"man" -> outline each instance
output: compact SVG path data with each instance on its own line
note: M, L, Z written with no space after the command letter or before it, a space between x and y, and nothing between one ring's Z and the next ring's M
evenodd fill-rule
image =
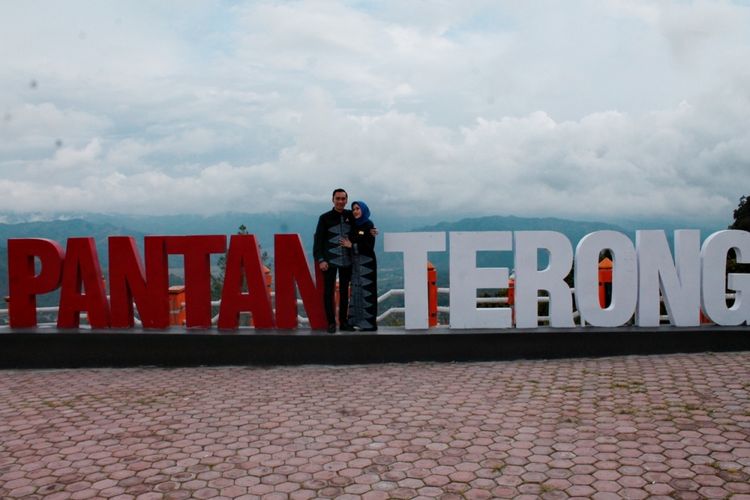
M342 239L348 237L353 220L352 212L345 208L348 201L348 194L344 189L338 188L333 191L332 198L333 208L320 216L315 232L313 252L315 262L323 273L324 279L324 303L328 326L327 333L335 333L337 328L334 301L336 277L338 272L339 286L339 308L338 312L339 326L342 331L354 331L347 321L349 294L348 292L352 273L352 263L349 249L342 246Z

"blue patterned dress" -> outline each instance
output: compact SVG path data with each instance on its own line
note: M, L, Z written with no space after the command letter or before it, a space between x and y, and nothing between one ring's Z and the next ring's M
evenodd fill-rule
M377 329L377 262L374 249L376 237L371 234L371 229L375 226L369 220L361 225L353 225L349 238L352 243L352 267L351 296L349 308L349 324L363 331L373 331Z

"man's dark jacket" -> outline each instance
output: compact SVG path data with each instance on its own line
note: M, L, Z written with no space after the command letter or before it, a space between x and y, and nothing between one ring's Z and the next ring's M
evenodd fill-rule
M317 264L325 260L330 265L341 267L347 267L351 266L351 259L349 249L341 246L340 241L342 237L348 236L352 224L354 219L351 210L344 210L340 213L333 209L320 216L316 229L314 239L313 255Z

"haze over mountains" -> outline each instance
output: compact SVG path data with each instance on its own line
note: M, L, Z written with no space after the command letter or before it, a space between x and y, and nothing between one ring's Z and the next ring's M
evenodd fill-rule
M256 235L262 248L272 254L273 235L279 233L299 233L310 259L313 236L318 214L302 213L268 213L254 214L230 212L207 216L195 215L157 215L83 214L79 215L59 214L44 220L42 214L0 214L0 252L0 296L8 295L7 266L7 239L12 238L38 237L56 240L64 246L68 237L90 236L95 239L103 271L107 274L107 237L114 235L132 235L141 247L144 235L236 234L241 224L251 233ZM704 238L713 232L726 227L697 227L677 222L665 222L643 221L612 223L570 220L554 218L530 218L511 216L496 216L469 217L450 221L442 221L426 216L414 216L410 214L402 217L387 217L373 218L382 235L378 238L379 284L381 290L402 286L402 258L400 254L383 252L382 233L404 231L499 231L550 230L565 234L574 246L585 234L606 229L623 232L632 238L636 228L658 228L665 229L670 240L673 230L682 228L701 229ZM440 284L448 283L448 252L430 254L430 259L438 269ZM504 252L500 255L479 255L479 265L499 265L512 267L512 252Z

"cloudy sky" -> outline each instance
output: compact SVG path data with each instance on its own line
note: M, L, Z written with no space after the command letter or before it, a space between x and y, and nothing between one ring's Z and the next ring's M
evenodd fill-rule
M162 213L264 212L325 209L333 187L343 186L378 212L449 215L506 214L607 220L616 217L672 217L729 223L740 196L750 192L750 1L559 0L555 1L218 1L30 1L2 1L0 12L0 211Z

